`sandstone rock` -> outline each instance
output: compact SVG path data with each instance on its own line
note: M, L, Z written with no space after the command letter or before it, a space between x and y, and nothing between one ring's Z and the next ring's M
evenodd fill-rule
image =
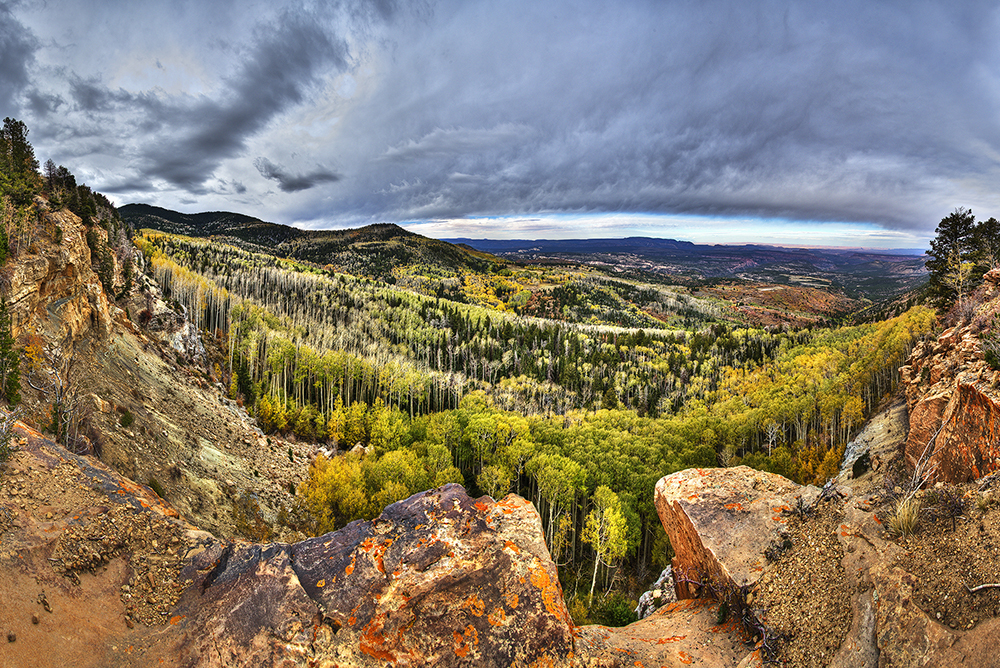
M689 581L711 581L722 586L739 586L757 582L766 562L765 549L782 543L787 514L802 504L808 508L818 497L820 490L812 486L802 487L778 475L757 471L745 466L720 469L689 469L664 477L657 483L655 502L659 516L674 549L673 569L678 599L696 597L698 586Z
M894 667L956 665L950 662L938 662L943 652L955 643L956 635L936 621L930 619L917 605L913 598L914 576L897 567L886 568L876 567L870 572L876 588L877 603L876 608L877 642L881 655L880 664Z
M48 219L63 230L63 239L58 245L43 240L37 243L36 251L9 264L11 274L8 300L11 306L12 330L15 337L20 336L28 326L41 327L49 338L58 342L76 340L92 331L104 336L109 334L112 321L108 302L96 273L91 269L91 254L85 238L85 230L79 218L67 210L46 214Z
M197 555L186 573L195 582L178 604L182 639L170 650L196 666L263 665L309 657L318 665L458 665L499 666L566 663L573 654L573 637L555 567L543 542L539 517L529 502L512 495L497 503L486 497L473 501L459 485L449 485L389 506L376 521L353 523L342 530L293 545L249 546L216 546Z
M637 666L652 666L674 668L696 665L708 668L739 666L746 668L758 668L762 665L758 652L753 652L741 639L739 625L733 620L718 625L718 603L705 599L687 599L669 604L646 618L622 628L595 626L580 627L577 631L577 655L585 665L632 667Z
M654 613L658 609L676 601L676 595L672 567L668 566L649 589L640 596L637 608L635 609L638 619L643 619Z
M933 470L932 481L959 482L971 481L1000 469L1000 444L995 436L1000 431L1000 397L994 397L990 388L986 387L975 377L963 375L956 380L952 389L932 394L921 400L913 409L910 419L910 434L905 447L906 464L912 469L925 454L929 455L927 470Z
M879 652L876 640L876 622L874 598L871 590L863 593L856 594L852 599L852 626L840 649L830 664L829 668L878 668L879 662Z

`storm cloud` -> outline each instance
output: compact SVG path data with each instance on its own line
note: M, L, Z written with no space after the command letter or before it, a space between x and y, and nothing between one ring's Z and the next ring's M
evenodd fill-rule
M120 202L143 201L190 210L230 209L285 223L316 227L390 221L432 226L443 220L476 222L477 236L489 236L492 216L519 216L521 220L580 220L580 216L633 215L656 237L673 231L655 228L655 216L735 220L753 219L865 224L912 241L928 237L939 219L957 206L969 206L981 216L1000 215L1000 197L995 189L1000 161L1000 13L993 3L842 2L830 3L709 1L697 3L625 2L479 2L381 3L357 1L285 4L273 10L270 3L182 4L177 12L151 2L128 3L111 22L81 15L71 2L0 6L0 113L25 119L42 161L50 156Z
M339 181L340 177L332 172L323 168L304 174L291 174L282 167L262 157L258 157L253 163L263 178L277 181L280 189L285 192L295 192L309 189L319 184Z

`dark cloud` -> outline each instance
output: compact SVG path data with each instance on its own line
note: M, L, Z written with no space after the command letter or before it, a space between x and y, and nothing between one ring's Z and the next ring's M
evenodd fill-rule
M18 6L18 2L0 2L0 114L7 115L14 114L19 105L18 98L30 82L29 69L33 62L39 45L38 40L15 16L13 12Z
M240 70L226 80L226 90L220 99L202 98L187 105L171 104L155 106L154 120L173 130L173 142L150 143L143 151L147 172L175 186L196 193L204 192L204 183L214 172L222 160L238 155L245 147L247 139L258 132L280 112L303 101L307 91L327 69L344 67L348 49L343 41L325 32L310 16L284 13L277 24L256 30L250 55Z
M331 171L321 168L305 174L293 174L288 172L280 166L263 157L258 157L254 162L254 166L264 178L278 182L280 189L284 192L295 192L310 189L321 183L329 183L339 181L341 177Z
M90 69L48 46L70 28L52 29L47 41L0 25L0 56L0 98L18 96L42 123L36 133L59 155L96 163L108 182L147 188L163 205L196 199L206 208L225 208L229 197L259 208L248 212L271 220L345 224L481 216L600 212L776 217L812 221L861 221L926 235L949 210L961 204L988 215L1000 214L1000 41L1000 9L987 2L845 0L838 3L714 0L695 3L435 0L420 2L304 0L267 16L223 0L202 18L230 26L226 31L137 0L125 25L155 13L159 20L155 46L125 33L96 35L98 24L88 24L65 42L94 39ZM36 32L57 18L39 9ZM4 46L12 36L28 36L24 48ZM261 156L291 156L295 164L279 164ZM0 6L0 18L22 16ZM85 20L78 12L65 25Z

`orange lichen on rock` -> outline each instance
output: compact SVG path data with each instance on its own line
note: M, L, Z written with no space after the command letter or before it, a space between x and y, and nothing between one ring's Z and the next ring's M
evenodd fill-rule
M542 591L542 599L546 609L549 613L560 619L568 619L568 614L562 601L562 596L558 580L553 579L544 565L539 564L537 568L533 569L531 573L531 583Z
M396 656L385 647L385 639L382 633L385 617L384 613L375 616L363 630L359 642L360 651L376 659L392 663L396 663Z
M504 548L509 550L516 554L520 554L521 552L520 548L516 544L509 540L505 540Z
M473 594L466 599L462 606L469 609L475 616L480 617L485 613L485 603L477 594Z
M506 620L506 612L501 606L497 606L487 617L489 623L493 626L501 626Z
M543 655L530 664L529 668L555 668L555 662L548 654Z
M453 632L455 647L454 651L456 655L463 659L467 655L472 647L478 645L479 640L477 631L471 624L465 628L464 634L457 631Z

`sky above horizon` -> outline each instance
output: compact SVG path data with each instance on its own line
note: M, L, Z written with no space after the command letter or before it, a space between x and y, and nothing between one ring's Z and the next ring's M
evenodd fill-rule
M1000 214L1000 10L994 2L847 1L843 2L594 0L252 2L0 0L0 114L25 121L39 161L52 160L119 204L142 202L186 212L229 210L299 227L332 228L391 221L428 236L485 238L666 237L698 242L905 248L924 247L941 218L962 205L983 218Z

